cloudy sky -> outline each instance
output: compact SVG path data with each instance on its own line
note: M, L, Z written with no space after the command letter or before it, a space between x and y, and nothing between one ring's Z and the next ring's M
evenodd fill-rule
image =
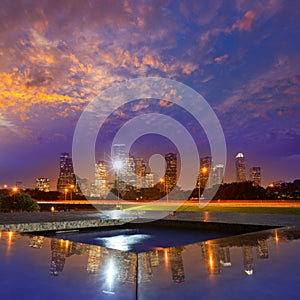
M122 81L134 78L156 76L173 79L189 86L202 95L215 111L223 128L227 145L228 156L225 180L234 181L234 158L237 152L244 152L248 169L252 166L261 166L264 186L271 181L280 179L291 181L299 177L300 154L299 127L300 89L300 2L296 0L226 1L111 1L107 0L91 1L8 1L2 0L0 13L0 185L22 181L28 186L33 186L36 177L50 177L54 189L58 174L58 161L60 152L71 152L73 133L79 117L86 105L102 91Z

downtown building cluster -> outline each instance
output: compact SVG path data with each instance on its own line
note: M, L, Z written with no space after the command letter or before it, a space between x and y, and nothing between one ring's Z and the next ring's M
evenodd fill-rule
M85 179L76 178L73 167L72 159L68 153L61 153L59 165L59 175L57 183L57 189L60 193L73 192L80 192L88 196L98 198L106 198L109 192L114 189L119 193L123 193L130 190L138 190L146 188L153 188L156 184L160 184L166 194L173 190L177 183L178 170L177 157L176 153L169 153L165 154L165 173L163 178L158 178L157 174L147 171L147 167L144 158L140 157L134 157L126 153L126 144L114 144L112 148L112 154L111 161L100 160L95 162L94 181L90 182ZM196 188L209 188L223 183L224 169L224 164L214 164L211 156L200 157L200 168L197 180L197 184ZM247 182L245 157L243 153L238 153L235 158L236 182ZM250 171L249 179L254 185L261 186L261 167L251 167ZM38 178L36 181L36 189L47 192L50 188L50 182L49 178Z
M156 173L148 172L144 158L138 157L134 157L126 154L126 144L113 144L111 161L100 160L95 162L94 181L90 182L85 179L81 179L75 176L73 166L72 159L68 153L62 153L60 157L60 166L59 177L57 183L57 191L65 194L70 191L79 192L87 196L97 198L106 198L109 192L113 189L117 191L119 195L132 190L136 190L152 188L159 182L167 194L170 191L176 186L177 180L177 157L175 153L168 153L165 155L166 169L164 177L159 179ZM45 186L45 182L49 183L49 179L45 178L38 178L36 182L36 187L42 191L46 191Z

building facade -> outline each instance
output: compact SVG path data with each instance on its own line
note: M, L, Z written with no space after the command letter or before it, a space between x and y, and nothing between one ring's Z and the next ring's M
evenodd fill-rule
M49 192L50 190L50 179L48 178L37 178L36 181L36 188L38 191Z
M236 176L236 182L245 182L246 180L246 172L245 161L244 154L242 153L238 153L235 158Z
M168 193L176 186L177 180L177 157L175 153L168 153L165 155L166 167L165 176L164 180L165 184L165 189L166 193Z
M261 186L261 168L259 167L254 167L250 168L250 181L252 181L255 186Z
M74 173L72 159L69 155L69 153L61 153L60 158L60 169L59 176L57 184L57 191L64 193L65 189L69 189L72 185L73 187L75 192L77 191L76 178Z

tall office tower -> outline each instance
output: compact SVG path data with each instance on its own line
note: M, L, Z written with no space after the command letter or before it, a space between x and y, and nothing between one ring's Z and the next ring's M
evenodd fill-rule
M135 165L136 183L136 188L139 189L143 188L145 183L144 184L146 170L146 166L143 158L134 158Z
M104 248L92 245L89 248L88 252L88 256L87 271L89 274L94 274L99 273L101 265L103 264L103 249Z
M106 162L104 161L97 161L95 165L95 178L94 191L94 195L95 197L106 198L106 197L108 193L108 166Z
M118 171L122 169L122 167L124 167L126 155L125 156L126 145L124 144L114 144L112 147L112 163L115 170Z
M144 253L139 253L138 265L139 275L138 281L143 283L146 282L150 282L152 277L152 269L150 256L149 252L142 252Z
M244 270L247 275L252 275L253 273L253 269L254 265L253 261L254 261L253 257L252 246L243 246L242 250L243 250L244 269Z
M261 168L259 167L254 167L250 168L250 181L252 181L253 182L255 186L260 186L261 184Z
M213 166L212 179L212 185L218 185L222 184L223 180L224 172L224 165L222 164L217 164L214 168Z
M115 188L119 190L124 190L125 186L123 179L124 172L126 168L126 158L125 151L126 147L125 144L116 144L112 145L112 165L114 170L115 176Z
M200 188L205 188L205 185L207 188L211 187L211 182L208 182L210 173L212 168L212 158L211 156L208 156L200 158Z
M156 174L154 173L146 173L145 176L145 188L152 188L155 184L157 182L156 178Z
M235 164L236 168L236 182L245 182L246 180L246 172L245 163L244 154L242 153L238 153L236 156Z
M230 250L228 246L224 247L220 247L220 262L224 267L228 267L231 266L230 251Z
M57 185L57 190L62 193L64 193L66 188L68 188L69 189L73 184L74 188L73 191L76 191L76 178L73 170L73 166L72 159L69 155L69 153L61 153L60 160L60 171L58 180Z
M165 156L166 165L165 178L164 183L165 181L165 189L166 193L168 193L176 186L177 180L177 157L175 153L167 153Z
M61 244L60 240L52 239L51 242L51 248L52 254L50 267L49 272L50 275L57 276L63 271L66 259L66 255L67 251L65 247Z
M173 281L177 283L181 283L185 281L185 276L183 260L182 255L184 248L183 246L179 246L175 247L170 247L168 250L170 261L172 276Z
M265 239L261 239L257 241L258 245L257 246L257 257L261 258L262 259L267 259L269 257L268 248L267 240Z
M133 157L131 156L125 159L125 167L122 175L123 175L122 181L123 179L124 183L124 189L127 190L135 189L136 187L136 183L137 177L135 171L135 162Z
M36 188L38 191L49 192L50 190L50 179L48 178L37 178L36 181Z

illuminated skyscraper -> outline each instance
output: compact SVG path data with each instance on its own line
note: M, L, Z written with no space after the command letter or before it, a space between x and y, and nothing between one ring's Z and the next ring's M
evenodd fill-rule
M76 178L73 170L73 166L72 159L69 155L69 153L61 153L60 160L60 171L58 180L57 185L57 190L62 193L64 193L66 188L70 188L71 185L74 185L75 189L73 190L76 191Z
M224 267L228 267L231 266L230 252L229 247L221 247L220 250L220 262Z
M252 275L253 273L253 266L254 268L253 260L254 262L252 248L251 246L243 246L242 250L243 250L244 269L244 270L247 275Z
M50 179L48 178L37 178L36 181L36 189L40 191L49 192L50 190Z
M114 144L112 147L112 164L115 174L115 188L119 190L124 190L125 186L123 180L124 172L126 169L126 165L125 156L126 158L125 152L126 148L125 144Z
M138 270L139 268L138 277L138 281L143 283L146 282L150 282L152 277L152 269L150 256L149 252L143 252L138 254Z
M102 250L103 248L96 246L93 245L89 247L88 254L87 272L91 274L93 274L98 273L100 268L101 264L103 264L103 252Z
M146 166L143 158L134 158L135 165L136 183L136 188L139 189L143 187L144 187L144 182L146 170Z
M253 185L260 186L261 184L261 168L259 167L254 167L250 168L250 181L251 181L255 184Z
M145 188L150 188L154 186L157 181L156 178L156 174L154 173L146 173L145 176Z
M93 195L96 197L104 198L107 196L108 192L108 166L106 162L104 161L98 161L95 165L95 180L94 191Z
M200 186L203 190L204 189L206 185L207 188L211 187L211 183L209 181L208 183L210 173L212 168L212 158L211 156L208 156L200 158Z
M246 172L245 163L244 154L242 153L238 153L236 156L235 164L236 166L236 182L245 182L246 180Z
M213 166L212 179L212 185L218 185L222 184L223 180L224 172L224 165L222 164L217 164L214 168Z
M169 254L171 268L172 276L173 281L177 283L181 283L185 281L185 275L183 261L182 256L182 252L184 249L184 247L182 246L179 246L175 247L170 247L168 250L168 256Z
M167 153L165 156L166 165L165 180L165 189L168 194L176 185L177 181L177 157L175 153Z
M261 258L262 259L267 259L269 257L268 248L267 240L263 239L256 241L258 242L257 249L257 257Z

